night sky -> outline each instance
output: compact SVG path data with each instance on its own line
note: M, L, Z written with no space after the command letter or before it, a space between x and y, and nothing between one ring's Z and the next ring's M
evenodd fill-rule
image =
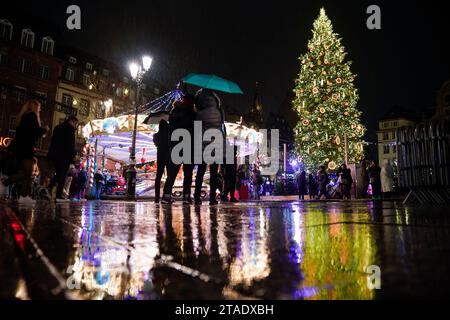
M347 50L349 59L353 61L352 71L357 75L356 86L361 90L359 106L363 113L363 122L369 129L369 140L375 140L376 121L394 104L418 111L434 106L436 92L445 81L450 80L450 51L446 50L450 38L449 11L444 6L445 1L280 1L212 1L129 0L125 1L20 1L20 10L9 8L11 12L29 11L35 15L49 20L65 29L66 7L71 4L78 4L82 10L82 31L64 31L64 36L69 43L125 66L130 59L148 51L154 58L152 76L169 88L174 86L182 77L191 72L212 73L237 82L245 92L245 96L223 96L224 102L245 113L253 100L255 82L259 80L261 98L266 110L277 113L281 108L287 95L292 89L300 68L298 58L306 49L313 23L323 5L333 23L335 32L339 33ZM382 30L371 31L366 28L366 8L372 4L380 5L382 12Z

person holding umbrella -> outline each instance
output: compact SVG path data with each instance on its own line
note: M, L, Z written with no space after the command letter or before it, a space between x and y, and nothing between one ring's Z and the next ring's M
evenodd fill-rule
M203 133L209 129L216 129L220 131L225 139L226 135L224 121L224 114L219 97L213 90L227 93L238 94L243 93L237 84L233 82L214 75L194 74L190 74L183 79L184 83L202 87L197 93L195 97L196 116L194 120L202 122L202 127ZM210 173L210 205L216 205L216 191L218 187L218 172L219 164L215 163L209 165ZM195 186L194 200L196 205L200 205L202 203L200 195L207 164L203 163L198 165ZM207 146L204 143L203 149Z
M191 136L193 136L195 115L194 108L194 96L187 94L183 96L183 100L174 102L172 111L170 112L169 121L169 137L171 137L173 132L179 129L184 129L190 132ZM175 164L169 157L168 172L168 176L164 186L163 197L161 202L165 204L171 204L173 201L171 196L172 194L172 189L181 166L181 164ZM191 193L192 178L194 166L192 161L193 155L193 150L191 150L191 160L187 163L183 163L183 204L192 204ZM170 152L172 152L172 148L179 142L174 142L170 141Z
M224 114L219 97L212 90L203 88L197 92L195 99L195 105L197 110L195 120L202 122L202 130L204 132L210 129L216 129L220 131L225 138L224 125ZM210 180L210 196L209 205L217 205L216 196L216 191L218 188L218 175L219 163L209 164ZM195 204L200 205L202 202L200 196L205 173L208 165L204 162L198 165L195 187L195 191L194 196ZM209 144L203 144L203 149Z

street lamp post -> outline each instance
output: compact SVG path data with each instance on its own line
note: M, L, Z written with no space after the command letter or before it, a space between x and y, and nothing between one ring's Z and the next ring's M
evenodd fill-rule
M139 110L140 96L143 83L143 79L145 75L150 69L152 62L152 58L145 55L142 59L142 66L136 63L131 63L129 67L131 76L136 83L137 87L135 98L135 102L134 125L132 137L132 144L130 154L130 165L127 171L127 194L126 196L127 200L136 200L136 149L137 127L138 116Z

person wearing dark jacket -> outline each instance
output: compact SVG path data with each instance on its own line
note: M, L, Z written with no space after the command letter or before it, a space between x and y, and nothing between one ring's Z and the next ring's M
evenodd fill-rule
M33 171L37 162L37 158L35 158L35 150L38 139L43 137L49 130L48 126L44 127L41 126L40 117L41 105L39 101L35 100L28 100L23 106L17 118L18 125L16 129L16 137L9 146L9 150L14 156L18 163L20 163L18 172L14 174L4 181L4 185L7 186L14 184L21 184L19 202L33 202L34 200L30 198Z
M327 189L328 185L330 182L329 176L326 170L325 166L321 166L319 171L318 174L319 193L318 197L319 201L323 195L327 200L329 197L328 191Z
M376 200L381 200L382 191L381 178L381 169L376 161L372 161L372 162L368 170L368 174L370 183L372 187L372 191L373 199Z
M315 200L317 196L318 190L318 188L316 180L313 174L311 173L310 172L308 179L308 188L309 192L310 200Z
M196 115L196 121L202 121L202 130L204 132L210 129L216 129L222 132L223 136L227 135L224 128L224 113L221 107L221 103L219 98L211 89L202 89L197 92L195 99L195 106L197 110ZM215 163L209 165L210 177L210 205L217 205L216 196L216 191L218 188L218 172L219 164ZM199 205L202 203L200 196L205 172L206 172L207 165L204 161L201 165L199 163L196 177L194 199L196 204ZM204 143L202 148L205 148L209 143Z
M233 163L226 163L225 161L224 168L224 189L221 196L222 202L228 202L228 194L230 195L230 199L229 199L231 203L235 203L239 202L235 196L237 177L237 146L233 146Z
M167 121L161 120L159 124L159 131L155 134L153 139L154 143L157 148L157 173L155 183L155 203L159 203L160 199L161 180L165 170L167 171L170 156L169 141L169 127Z
M307 172L303 171L298 175L297 180L298 187L299 193L299 200L305 200L305 196L307 193L307 184L306 173Z
M351 170L347 168L346 164L342 164L337 173L337 176L341 178L340 179L339 187L343 198L345 198L348 200L352 199L351 198L351 190L353 183L353 179L351 174Z
M171 137L173 132L178 129L186 129L190 134L191 139L194 137L194 122L195 118L194 105L194 98L192 95L186 94L182 101L175 102L169 116L169 138ZM192 204L191 194L192 178L194 166L193 163L193 149L194 141L191 140L191 159L187 163L183 163L183 204ZM174 164L170 157L168 167L168 176L164 186L162 202L167 204L173 202L171 197L173 186L182 164ZM173 148L180 142L172 141L170 143L170 154Z
M54 128L52 138L47 157L55 172L55 174L49 186L50 192L56 184L57 187L56 192L56 201L61 201L65 200L63 193L65 182L69 168L76 154L75 138L75 134L78 124L78 119L73 116L69 116L65 121Z

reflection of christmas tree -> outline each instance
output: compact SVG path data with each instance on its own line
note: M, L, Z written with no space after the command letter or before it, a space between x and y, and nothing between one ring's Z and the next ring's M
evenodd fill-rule
M308 52L301 56L301 69L299 77L296 81L295 93L296 97L293 102L293 108L300 115L300 120L296 128L296 139L297 151L303 158L306 165L311 168L321 164L328 164L329 169L334 169L337 164L344 162L345 158L345 138L348 142L348 159L350 163L360 160L363 156L363 149L364 143L362 139L366 129L360 124L361 112L357 110L358 93L353 84L355 76L350 71L350 62L344 62L346 53L337 34L333 32L331 21L325 14L325 10L321 8L320 15L314 24L313 37L308 44Z

